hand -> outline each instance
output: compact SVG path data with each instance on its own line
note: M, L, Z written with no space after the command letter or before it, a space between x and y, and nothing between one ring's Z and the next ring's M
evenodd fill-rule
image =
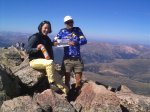
M38 44L37 46L37 50L40 50L43 45L44 44Z
M73 46L75 46L75 42L71 41L72 42L68 42L68 45Z
M57 46L59 43L58 42L54 42L54 46Z

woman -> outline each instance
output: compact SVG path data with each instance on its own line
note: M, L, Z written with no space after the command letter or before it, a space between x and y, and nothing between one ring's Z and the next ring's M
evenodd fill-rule
M34 34L30 37L29 38L28 43L27 52L29 55L30 66L35 69L44 69L46 70L46 74L48 78L48 80L50 84L50 86L52 89L57 87L61 89L64 93L67 93L67 89L62 82L63 81L59 82L58 82L54 79L56 79L54 75L55 69L54 71L54 66L53 62L54 58L52 46L54 45L52 41L51 43L51 39L48 36L48 34L52 32L51 27L51 25L49 21L43 21L43 23L42 21L38 27L38 30L39 32L35 34ZM44 55L41 50L41 48L45 48L46 53L47 51L48 59L45 59Z

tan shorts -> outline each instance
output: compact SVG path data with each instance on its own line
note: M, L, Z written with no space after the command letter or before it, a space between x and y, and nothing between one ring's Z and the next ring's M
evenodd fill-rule
M82 72L84 68L84 66L83 62L81 58L65 58L63 59L62 70L66 71L64 72L69 72L69 73L73 71L73 72L78 73L78 72Z

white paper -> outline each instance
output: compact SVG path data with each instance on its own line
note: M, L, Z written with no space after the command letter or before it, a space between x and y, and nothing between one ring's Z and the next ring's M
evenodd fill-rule
M70 45L68 45L57 45L57 47L66 47Z
M71 39L57 39L57 42L60 43L56 46L59 47L65 47L69 46L68 43L70 40Z

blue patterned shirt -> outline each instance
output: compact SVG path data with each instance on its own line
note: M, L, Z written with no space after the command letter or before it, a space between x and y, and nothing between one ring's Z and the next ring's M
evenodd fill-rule
M65 28L61 29L59 33L57 34L57 38L60 39L69 39L69 41L71 41L75 42L75 46L70 46L64 47L64 56L67 57L78 57L82 56L80 54L80 45L83 45L87 43L87 40L79 27L72 27L74 28L70 29ZM54 42L56 41L55 39Z

